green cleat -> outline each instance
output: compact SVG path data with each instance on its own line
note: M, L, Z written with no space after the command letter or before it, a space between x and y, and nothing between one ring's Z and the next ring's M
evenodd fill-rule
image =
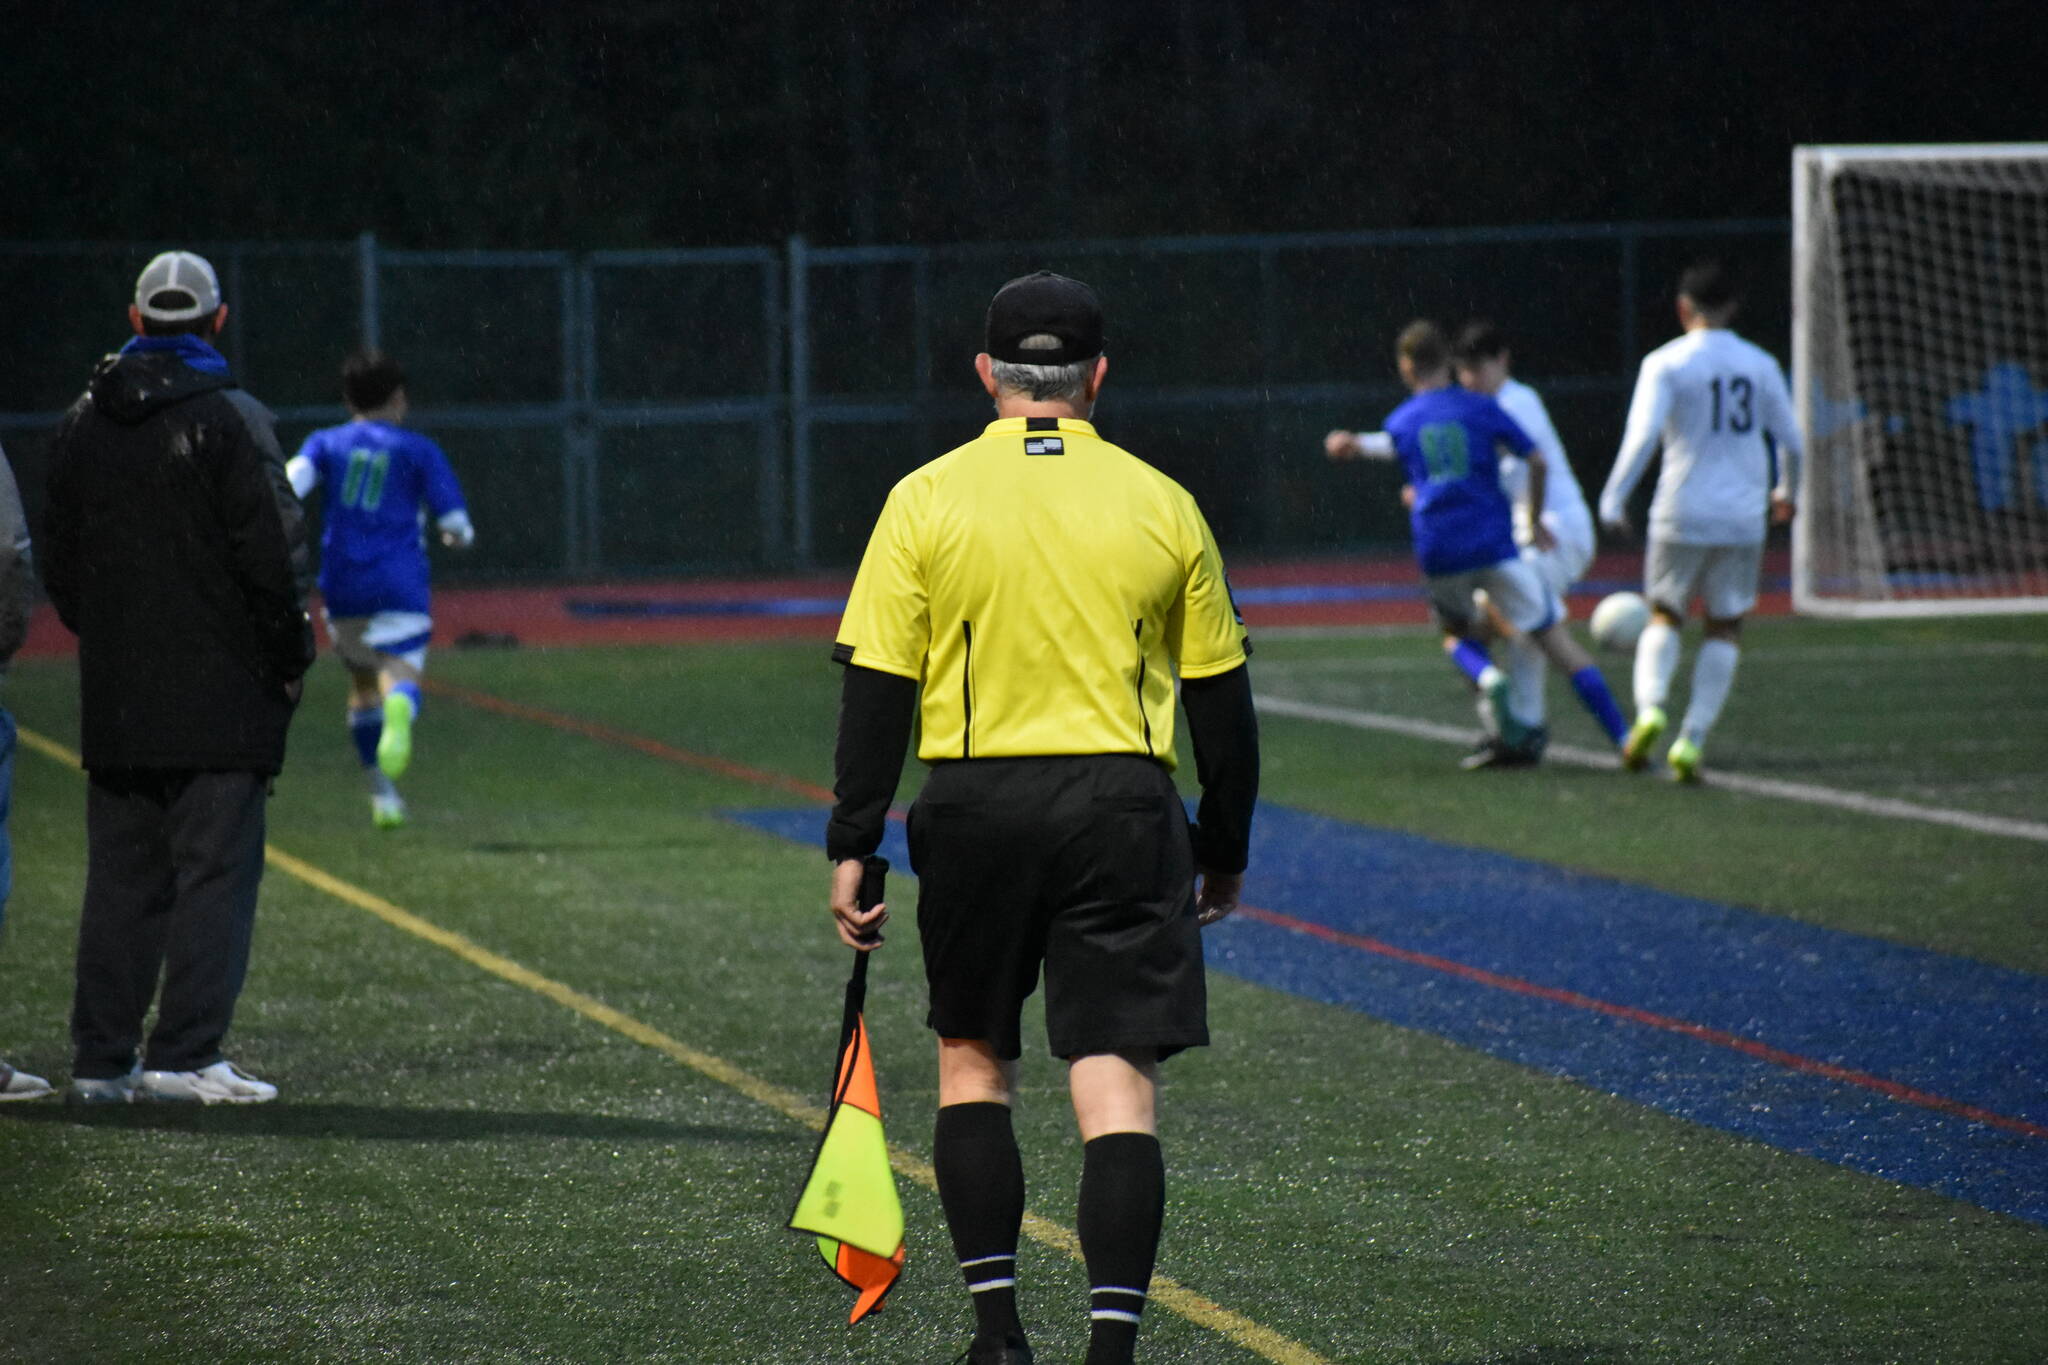
M1485 679L1481 685L1481 691L1486 700L1486 708L1491 714L1494 732L1502 745L1510 749L1522 747L1527 741L1529 729L1515 718L1510 706L1510 682L1498 669L1490 667L1485 672Z
M1667 726L1667 718L1661 707L1646 707L1639 713L1622 746L1621 759L1623 768L1632 772L1642 770L1648 762L1650 751Z
M383 725L376 751L377 767L387 777L394 780L402 776L409 765L412 751L411 731L413 712L410 702L403 694L391 693L383 699Z
M1667 763L1674 780L1683 783L1700 783L1701 749L1691 740L1681 737L1672 744L1666 756Z

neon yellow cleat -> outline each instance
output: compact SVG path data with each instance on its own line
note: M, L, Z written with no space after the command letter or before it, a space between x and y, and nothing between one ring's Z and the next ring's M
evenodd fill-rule
M1697 744L1682 736L1672 744L1666 756L1666 761L1674 779L1683 783L1696 783L1700 781L1701 750Z
M373 825L380 830L396 829L404 825L408 816L403 800L394 792L386 794L379 794L371 796L372 817Z
M1640 711L1622 746L1621 755L1622 766L1629 771L1640 771L1648 762L1650 751L1667 726L1667 718L1662 708L1651 706Z
M413 708L406 696L394 692L384 697L382 706L383 714L382 732L376 750L377 766L385 776L394 780L403 775L409 765L412 749L411 727L413 719Z

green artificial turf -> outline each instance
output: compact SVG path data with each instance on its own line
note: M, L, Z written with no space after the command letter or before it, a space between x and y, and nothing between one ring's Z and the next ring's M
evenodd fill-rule
M934 1195L904 1179L910 1268L880 1319L848 1329L848 1299L804 1239L781 1229L815 1136L786 1115L272 868L231 1054L286 1092L261 1109L76 1111L52 1103L0 1107L0 1358L36 1361L950 1361L971 1325ZM1164 1108L1171 1204L1161 1270L1192 1290L1334 1362L2015 1361L2048 1357L2048 1230L1702 1127L1373 1018L1212 975L1212 1046L1169 1064ZM801 804L788 793L431 696L420 726L408 828L374 832L345 732L338 669L316 672L271 813L271 840L295 856L775 1085L821 1100L847 959L828 928L821 857L720 818L730 808ZM1557 765L1528 772L1461 774L1446 743L1269 716L1264 726L1268 799L2043 972L2042 844ZM2048 633L2033 621L1853 626L1758 622L1709 764L2012 818L2048 819ZM437 654L431 676L787 777L828 785L837 674L809 644ZM70 947L83 875L82 778L26 748L16 760L16 892L0 954L0 1055L61 1080ZM1455 723L1470 710L1423 634L1263 641L1253 668L1262 692ZM907 894L871 989L869 1016L891 1140L928 1158L933 1082ZM1018 1125L1037 1213L1070 1227L1079 1162L1058 1065L1026 1047ZM1085 1275L1065 1254L1026 1243L1024 1303L1043 1361L1078 1359L1085 1337ZM75 675L63 664L17 667L5 700L25 727L75 745ZM1261 1357L1156 1305L1146 1316L1145 1359L1228 1363ZM1558 741L1591 745L1594 731L1555 687Z

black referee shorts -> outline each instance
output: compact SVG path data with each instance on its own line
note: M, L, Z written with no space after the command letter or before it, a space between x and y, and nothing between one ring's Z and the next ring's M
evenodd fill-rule
M927 1022L940 1036L986 1040L1004 1060L1021 1055L1020 1013L1044 965L1048 1041L1060 1058L1151 1047L1161 1056L1208 1042L1202 949L1194 902L1194 870L1187 815L1166 769L1136 754L962 760L936 765L908 816L909 849L919 882L918 919L931 1000Z

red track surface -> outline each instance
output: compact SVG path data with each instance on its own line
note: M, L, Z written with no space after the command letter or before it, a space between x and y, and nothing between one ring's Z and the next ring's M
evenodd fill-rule
M792 599L842 601L851 583L850 573L802 577L629 582L597 585L443 589L435 594L436 643L439 648L490 641L540 647L624 644L672 644L774 638L829 639L838 622L837 606L810 614L750 614L734 607ZM1429 618L1413 564L1408 559L1351 557L1251 563L1233 570L1233 581L1240 589L1362 585L1414 591L1379 600L1246 606L1245 616L1250 627L1423 625ZM69 655L75 643L46 605L34 614L24 657ZM571 611L571 603L720 604L723 609L711 614L596 615ZM1641 578L1639 554L1602 555L1587 576L1594 583L1635 583ZM1790 611L1787 593L1765 593L1758 613L1775 616ZM1787 568L1785 554L1766 555L1765 576L1780 582ZM1573 613L1582 620L1599 591L1574 595Z

